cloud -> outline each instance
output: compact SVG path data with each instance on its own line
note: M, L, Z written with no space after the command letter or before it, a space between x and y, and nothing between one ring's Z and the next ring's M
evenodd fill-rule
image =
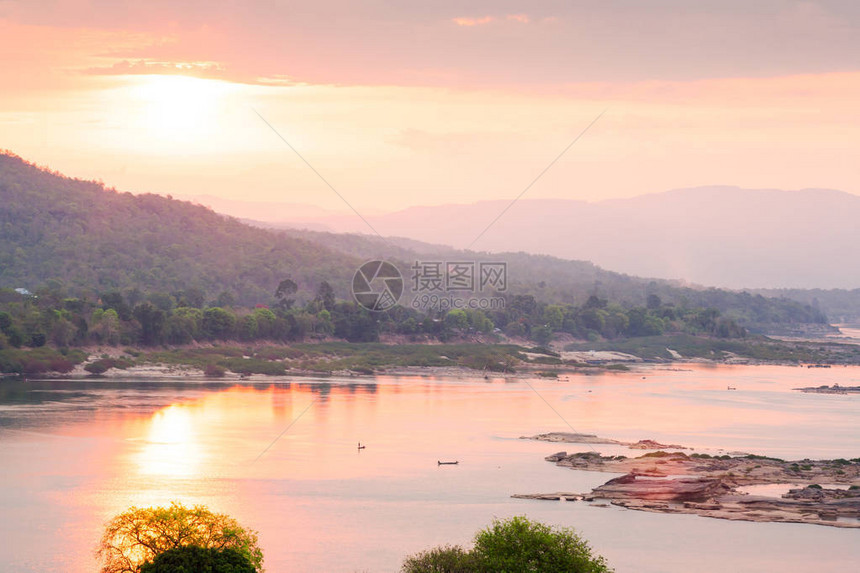
M479 18L463 17L453 18L452 21L459 26L466 27L471 27L484 25L492 22L496 19L491 16L485 16Z
M373 3L360 5L343 0L320 0L300 11L285 3L250 0L243 2L152 0L145 3L123 0L0 0L0 43L14 47L14 58L0 58L0 76L9 83L47 84L50 80L76 82L88 75L105 75L118 71L145 73L160 66L167 74L175 63L216 62L217 69L196 68L190 72L245 83L299 83L349 86L392 85L531 89L587 82L626 83L649 81L687 81L723 77L770 77L860 70L855 55L860 48L860 3L843 0L776 0L753 10L742 0L664 0L653 6L631 0L585 3L560 3L554 0L532 0L527 7L482 0L458 15L454 3ZM11 34L8 29L18 27L21 33Z
M90 75L144 75L151 74L168 75L175 74L214 79L220 79L225 76L226 70L222 65L216 62L167 62L143 60L132 61L124 60L109 66L97 66L84 69L83 73Z

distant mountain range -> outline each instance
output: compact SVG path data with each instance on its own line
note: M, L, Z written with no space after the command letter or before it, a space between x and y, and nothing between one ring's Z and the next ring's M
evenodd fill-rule
M366 217L375 230L385 236L405 237L432 243L491 252L520 251L576 260L587 260L616 272L731 288L860 288L860 196L834 190L810 189L795 191L725 187L700 187L592 203L568 200L523 199L511 207L496 223L490 224L508 205L510 201L488 201L471 204L415 207L384 215ZM282 215L290 210L277 211L280 215L267 218L267 223L334 232L372 232L358 217L343 215L315 217ZM476 242L472 243L489 224L489 229Z

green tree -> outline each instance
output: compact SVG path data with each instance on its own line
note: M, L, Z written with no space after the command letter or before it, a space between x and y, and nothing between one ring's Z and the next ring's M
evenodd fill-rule
M257 532L243 528L235 519L223 514L214 513L204 506L198 505L189 508L173 501L169 507L131 508L109 520L98 548L97 554L102 563L101 573L141 573L141 568L145 563L152 562L159 555L172 549L189 546L234 550L247 559L256 570L262 571L263 554L258 545Z
M133 316L141 324L141 343L148 345L152 345L160 343L162 339L163 329L166 318L165 312L149 302L144 302L137 305L134 309Z
M235 297L230 291L224 291L220 293L215 301L215 306L225 308L229 308L235 306Z
M463 330L467 328L469 324L468 316L464 310L460 309L455 309L448 312L445 317L445 326L452 330Z
M603 557L593 554L589 545L572 530L564 528L558 529L517 516L506 520L497 520L488 528L477 533L473 549L469 552L458 546L442 546L407 557L401 568L402 573L606 573L612 572Z
M288 278L281 281L278 286L275 292L275 297L278 301L276 305L279 310L287 311L292 307L295 302L295 299L291 298L297 291L298 287L295 282Z
M477 557L481 571L529 573L569 572L574 573L604 573L610 571L603 557L593 555L587 542L570 529L556 529L542 523L530 521L525 516L518 516L505 520L496 520L490 527L476 534L473 552Z
M470 324L477 332L488 333L492 331L494 327L493 321L489 319L483 311L479 310L468 310L467 312Z
M132 319L132 309L125 301L121 293L116 291L112 291L101 295L102 307L104 309L114 309L121 320L126 321Z
M335 307L336 299L334 290L327 281L322 281L319 286L316 294L315 301L321 303L321 305L324 310L330 311Z
M165 327L165 335L169 343L174 344L186 344L201 338L201 326L203 319L203 312L199 308L189 307L180 307L175 309L167 320Z
M50 339L53 344L60 347L67 346L72 343L78 331L77 327L69 320L64 316L60 316L51 328Z
M97 342L111 345L115 345L119 342L120 328L121 328L120 319L117 311L111 308L106 310L98 308L93 311L91 320L92 326L90 329L90 334Z
M253 313L254 316L257 322L258 336L260 338L272 338L274 334L275 325L277 318L273 312L267 308L256 308Z
M4 311L0 311L0 332L7 333L8 329L12 326L12 318L9 313Z
M140 568L140 573L256 573L256 569L246 556L233 549L206 548L195 546L185 546L168 550L157 555L152 562L146 563Z
M548 327L554 330L560 330L562 327L564 319L564 310L562 306L558 305L547 305L543 312L543 321Z
M256 318L253 314L243 316L239 319L237 328L240 339L246 341L250 341L256 339L258 332L258 324Z
M203 314L202 323L202 330L208 337L216 339L224 339L232 336L236 322L236 318L233 313L225 309L218 307L212 307L205 310Z

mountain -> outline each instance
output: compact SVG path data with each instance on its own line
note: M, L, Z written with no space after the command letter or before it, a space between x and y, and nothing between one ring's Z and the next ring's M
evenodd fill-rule
M67 178L29 164L16 156L0 154L0 287L33 289L55 279L74 292L103 292L114 289L137 288L143 291L176 292L195 288L211 298L225 291L238 303L250 305L268 302L280 281L289 276L311 293L322 279L346 284L360 261L346 255L296 237L252 227L201 206L152 194L134 195L104 188L101 184Z
M492 252L521 251L570 259L587 259L604 268L633 275L673 279L728 288L857 288L860 284L860 267L852 263L860 258L860 196L822 188L791 191L730 187L701 187L592 203L568 200L523 199L510 208L495 224L490 223L509 205L509 201L487 201L473 204L415 207L381 216L366 218L381 235L404 237L461 248L468 247ZM296 218L289 221L292 226L340 231L369 232L357 217L338 216L319 218Z
M251 226L202 206L157 195L121 193L97 183L71 179L33 165L9 154L0 156L0 288L23 288L32 291L46 285L60 285L71 295L95 295L114 290L172 294L177 298L191 290L222 305L234 301L243 307L269 303L280 281L289 277L298 283L300 300L313 295L321 281L328 281L339 298L350 298L350 284L357 269L366 260L383 259L396 263L408 285L415 262L476 262L505 263L507 276L506 296L531 295L539 302L582 305L592 296L630 308L645 306L650 297L682 308L714 308L743 325L764 330L775 324L825 322L822 312L791 300L711 288L690 288L669 281L645 279L608 271L590 262L516 252L498 254L458 250L410 240L292 230L276 231ZM474 209L473 216L487 219L494 211Z

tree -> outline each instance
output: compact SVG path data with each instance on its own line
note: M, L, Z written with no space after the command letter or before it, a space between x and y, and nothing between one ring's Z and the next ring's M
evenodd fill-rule
M200 288L189 288L177 293L176 298L178 299L177 306L181 307L202 308L205 298L205 294Z
M289 298L297 292L298 288L296 283L290 279L284 279L279 284L275 293L275 297L278 301L276 305L280 310L286 311L290 309L296 301L292 298Z
M546 325L554 330L559 330L562 328L564 319L564 309L559 305L547 305L543 312L543 320Z
M119 343L120 323L120 319L117 311L112 308L105 310L98 308L93 311L92 318L92 327L90 331L92 335L98 342L113 345Z
M276 315L267 308L256 308L253 313L257 323L258 338L269 338L273 337L274 331L274 326L277 319Z
M101 295L102 308L106 310L110 309L114 309L117 313L120 319L124 321L130 320L132 316L132 309L125 301L121 293L116 291L112 291Z
M322 281L319 286L316 294L315 301L321 303L323 309L329 311L333 309L336 302L335 291L327 281Z
M177 307L167 320L165 327L165 334L168 342L172 344L186 344L191 342L200 338L200 330L203 319L203 312L199 308L187 307Z
M522 516L516 516L507 520L497 520L488 528L476 534L474 551L483 571L505 571L527 573L561 572L582 573L604 573L610 571L603 557L592 555L589 545L572 530L564 528L556 529L538 522L533 522Z
M134 309L133 315L141 325L141 342L147 345L151 345L160 343L162 338L162 332L166 317L165 312L149 302L144 302L137 305Z
M224 339L228 338L232 335L236 321L235 315L231 312L225 309L218 307L212 307L205 310L203 314L202 323L202 329L208 337L216 339Z
M658 309L662 306L662 302L661 298L657 295L652 293L647 296L646 303L646 307L650 310L654 310Z
M469 324L468 317L465 311L461 309L453 309L446 314L444 322L446 327L452 330L461 331L467 328Z
M473 549L465 552L460 546L441 546L406 558L401 569L402 573L555 573L608 573L612 571L601 556L593 555L588 544L573 531L565 528L558 529L519 516L504 520L497 520L488 528L477 533Z
M218 296L215 301L215 306L225 308L233 307L235 304L235 298L231 292L227 291L222 291Z
M253 314L243 316L239 319L237 328L239 337L241 340L248 341L254 340L257 336L258 332L258 324L256 318Z
M12 325L12 319L9 313L4 311L0 311L0 332L6 333Z
M256 569L247 557L233 549L206 548L195 546L185 546L168 550L156 556L152 562L145 563L140 569L140 573L256 573Z
M145 563L152 562L159 555L170 550L190 546L219 549L232 549L247 559L256 570L262 571L263 554L258 545L257 532L243 528L235 519L223 514L214 513L204 506L197 505L190 508L173 501L169 507L130 508L108 522L97 552L102 564L101 573L143 573L141 568Z

